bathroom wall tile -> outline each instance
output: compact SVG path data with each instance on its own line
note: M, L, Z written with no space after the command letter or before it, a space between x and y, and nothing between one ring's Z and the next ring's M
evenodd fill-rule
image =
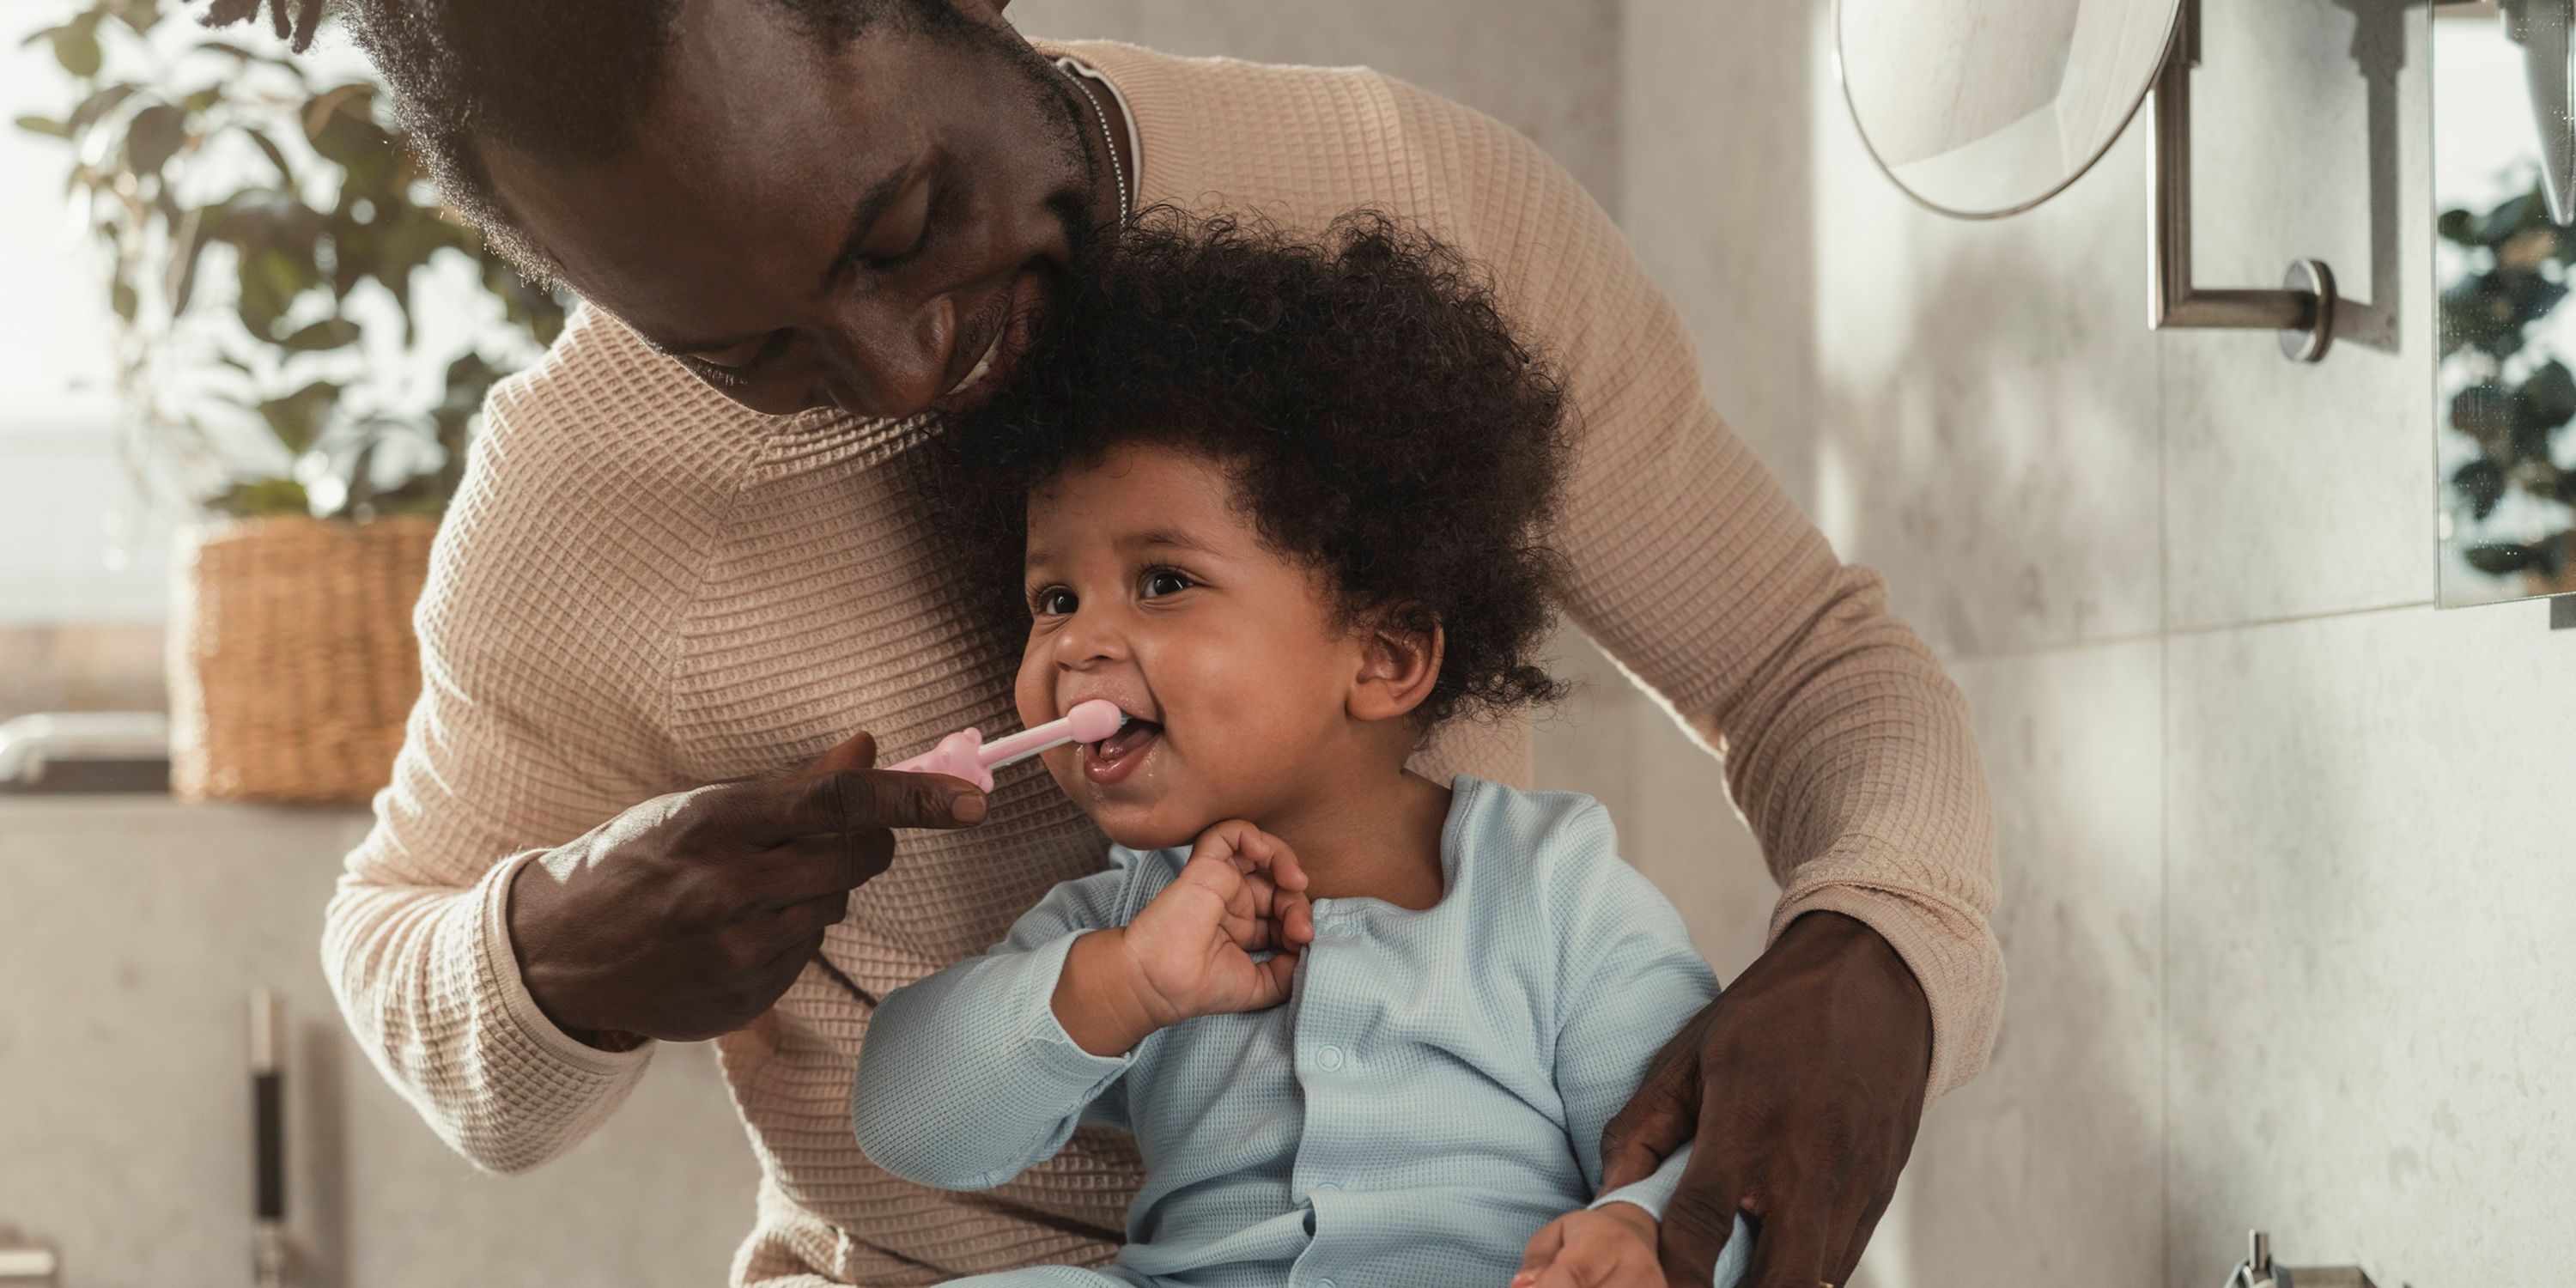
M1959 663L1953 671L1969 698L1996 805L2002 898L1994 924L2010 970L2002 1033L1990 1065L1976 1080L1931 1106L1904 1179L1864 1267L1874 1288L1934 1288L2016 1282L2148 1287L2161 1280L2162 991L2159 761L2162 753L2160 645L2147 641Z
M361 814L174 805L165 800L120 797L0 802L0 1088L0 1224L53 1243L80 1284L207 1283L247 1274L251 1197L246 996L256 984L278 987L287 1000L291 1226L312 1288L538 1283L703 1284L719 1282L749 1224L757 1169L706 1048L672 1046L608 1127L564 1158L522 1178L487 1177L447 1150L373 1069L343 1027L317 962L320 919L345 851L364 831Z
M2321 365L2288 362L2261 332L2163 332L2170 622L2185 628L2430 600L2435 591L2435 490L2433 486L2424 10L2387 0L2283 0L2271 4L2206 4L2202 65L2195 77L2195 247L2199 281L2212 286L2276 286L2293 258L2324 258L2338 277L2338 335Z
M1721 765L1659 700L1641 688L1572 626L1561 626L1550 645L1551 671L1577 685L1567 701L1539 719L1533 749L1538 788L1582 791L1602 801L1618 829L1622 857L1650 878L1683 915L1701 951L1723 979L1733 979L1766 944L1769 915L1780 893L1762 860L1760 847L1728 799Z
M1810 146L1811 85L1831 75L1811 43L1825 6L1782 0L1715 5L1689 0L1630 0L1624 11L1620 89L1623 192L1617 206L1635 252L1695 335L1711 403L1801 504L1811 503L1816 391L1813 192Z
M2271 1230L2276 1253L2293 1264L2355 1260L2381 1284L2543 1283L2576 1263L2576 1226L2566 1216L2576 1182L2576 886L2569 883L2569 748L2576 745L2576 633L2547 631L2539 603L2440 613L2411 609L2176 637L2171 647L2169 870L2171 1284L2215 1283L2252 1226Z
M1221 55L1267 62L1330 65L1367 64L1485 111L1535 139L1607 205L1617 198L1618 151L1616 82L1618 0L1498 5L1470 0L1316 0L1293 6L1184 0L1025 0L1008 11L1023 31L1050 36L1115 38L1183 55Z
M1960 222L1916 208L1869 159L1835 82L1812 87L1815 170L1815 341L1821 389L1816 440L1815 515L1844 558L1886 572L1898 611L1944 653L1965 656L2138 635L2159 624L2156 351L2144 327L2145 130L2135 124L2083 178L2036 210L1998 221Z

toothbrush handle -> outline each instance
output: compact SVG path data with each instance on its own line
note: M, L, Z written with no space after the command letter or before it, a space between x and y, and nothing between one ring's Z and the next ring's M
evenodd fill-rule
M997 768L1073 740L1070 716L1045 723L983 745L979 753L979 763L988 768Z
M885 767L890 771L947 774L975 784L979 790L991 792L996 784L979 753L983 746L979 730L970 728L946 736L930 751Z

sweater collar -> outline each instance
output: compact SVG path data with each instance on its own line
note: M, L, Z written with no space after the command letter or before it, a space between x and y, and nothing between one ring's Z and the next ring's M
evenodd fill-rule
M1072 56L1091 66L1114 85L1135 128L1137 148L1136 208L1140 210L1159 202L1182 204L1200 194L1184 191L1190 175L1204 173L1198 124L1188 89L1177 72L1182 60L1128 43L1102 40L1058 41L1032 39L1032 46L1047 57Z

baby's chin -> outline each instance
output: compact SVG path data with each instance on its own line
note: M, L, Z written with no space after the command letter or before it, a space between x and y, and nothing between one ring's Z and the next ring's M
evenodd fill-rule
M1198 811L1184 810L1169 802L1140 802L1092 799L1078 801L1110 840L1131 850L1146 851L1191 845L1201 833L1227 816L1211 814L1201 818Z

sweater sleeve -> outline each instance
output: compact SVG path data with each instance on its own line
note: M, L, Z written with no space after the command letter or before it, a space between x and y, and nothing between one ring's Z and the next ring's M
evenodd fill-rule
M1092 1055L1067 1034L1053 1012L1052 997L1072 945L1083 933L1124 923L1132 866L1122 865L1059 885L1017 922L1001 946L892 992L880 1003L863 1044L852 1096L852 1124L862 1152L881 1169L918 1184L953 1190L985 1189L1001 1184L1056 1153L1136 1060L1135 1051L1116 1058ZM1099 1118L1119 1121L1115 1097L1108 1097Z
M619 484L598 462L616 458L585 438L559 406L530 396L525 378L496 390L462 493L444 521L416 619L424 683L388 788L376 796L374 827L350 856L325 918L322 961L349 1026L377 1068L451 1146L486 1170L518 1172L560 1155L604 1121L641 1077L650 1048L615 1053L588 1046L553 1026L527 992L517 968L506 919L510 880L520 866L676 784L654 705L668 670L661 643L628 624L671 620L685 587L686 550L644 547L600 495ZM556 367L584 340L577 329L548 361Z
M1731 793L1785 890L1770 922L1773 937L1807 911L1837 911L1869 924L1898 951L1927 993L1936 1033L1928 1087L1934 1096L1971 1078L1990 1050L2002 1001L2003 959L1987 922L1997 897L1990 804L1964 700L1920 638L1890 613L1879 575L1844 563L1718 415L1702 387L1693 340L1604 211L1535 145L1487 117L1397 83L1398 112L1414 149L1424 155L1469 254L1492 268L1501 299L1562 373L1577 420L1577 454L1557 543L1571 566L1560 607L1631 676L1658 695L1722 762Z

